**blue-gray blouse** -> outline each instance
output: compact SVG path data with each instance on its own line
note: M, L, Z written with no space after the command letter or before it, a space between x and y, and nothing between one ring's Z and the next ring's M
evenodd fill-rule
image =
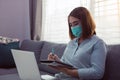
M103 40L99 38L95 35L94 35L90 38L85 40L78 45L78 38L76 38L70 41L67 46L61 59L61 61L71 65L75 67L78 71L79 76L80 80L85 80L83 79L87 80L96 79L96 80L102 78L104 74L105 67L105 63L107 51L106 45ZM65 77L70 77L70 79L65 78L67 79L64 80L73 80L72 77L69 76L64 74L62 74L62 76L64 75L64 77L67 76ZM60 74L59 75L60 77Z

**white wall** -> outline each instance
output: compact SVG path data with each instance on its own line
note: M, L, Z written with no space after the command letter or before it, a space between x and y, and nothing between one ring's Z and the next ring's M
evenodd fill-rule
M25 39L30 39L30 29L29 25L30 27L29 20L29 0L0 0L0 36L4 36L14 38L19 38L21 41Z

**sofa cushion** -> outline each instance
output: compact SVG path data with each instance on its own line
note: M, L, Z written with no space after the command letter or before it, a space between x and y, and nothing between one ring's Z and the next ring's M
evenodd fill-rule
M54 53L57 54L61 59L61 55L62 56L66 46L66 44L59 43L47 42L45 41L42 49L40 59L47 59L48 55L52 50L53 47L54 49Z
M49 53L50 53L52 48L54 48L55 52L54 50L55 54L57 54L60 58L63 54L64 50L66 46L66 44L60 44L56 43L48 42L45 41L41 52L40 60L46 60ZM40 64L39 63L39 68L42 72L43 71L53 74L58 73L58 71L46 65Z
M10 42L12 43L8 43L6 44L0 43L0 68L8 68L15 67L15 65L13 57L11 53L11 49L19 49L19 42Z
M106 65L105 71L104 78L103 80L120 80L120 45L109 45L108 48L108 52L107 56Z
M35 56L38 63L39 60L41 51L43 43L42 41L37 41L29 40L25 40L23 41L22 41L20 49L23 50L29 51L33 51L35 54Z

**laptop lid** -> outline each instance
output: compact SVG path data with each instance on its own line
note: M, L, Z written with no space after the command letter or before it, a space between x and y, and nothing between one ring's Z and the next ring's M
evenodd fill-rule
M11 49L14 60L18 71L19 76L21 80L41 80L40 72L39 71L35 56L34 57L34 52L25 51L19 50Z

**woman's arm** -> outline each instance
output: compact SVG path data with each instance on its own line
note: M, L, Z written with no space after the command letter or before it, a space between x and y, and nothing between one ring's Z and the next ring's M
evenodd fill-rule
M91 65L90 63L91 67L87 68L78 69L78 73L80 78L87 79L101 79L103 77L105 68L105 64L107 51L105 43L101 40L99 40L94 46L93 51L91 55L91 62L90 60Z
M59 68L59 70L64 73L73 77L79 78L78 71L77 69L70 69L64 68L60 70Z
M57 66L50 66L53 68L59 70L59 71L64 73L73 77L79 78L78 71L77 69L70 69Z

